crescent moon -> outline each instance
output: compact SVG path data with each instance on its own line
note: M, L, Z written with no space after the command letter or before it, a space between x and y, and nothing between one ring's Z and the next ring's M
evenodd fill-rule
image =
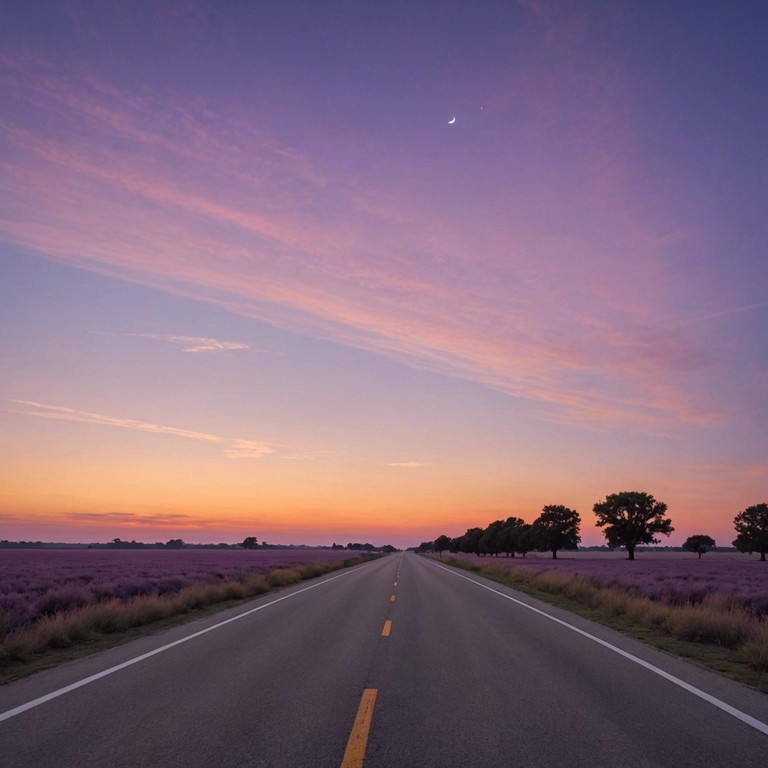
M447 122L450 124L454 124L456 122L456 118L455 116L450 120Z

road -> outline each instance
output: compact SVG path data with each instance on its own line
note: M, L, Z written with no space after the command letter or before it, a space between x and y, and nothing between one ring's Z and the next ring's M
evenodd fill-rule
M369 768L467 768L492 766L735 767L764 766L768 751L768 697L504 587L411 554L398 554L261 597L241 606L0 687L0 767L123 766Z

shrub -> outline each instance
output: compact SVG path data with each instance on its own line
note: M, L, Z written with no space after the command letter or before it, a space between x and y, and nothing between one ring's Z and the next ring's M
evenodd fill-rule
M754 635L751 639L744 643L739 650L739 658L746 664L757 671L768 672L768 625L763 625Z
M266 579L269 585L273 587L285 586L299 582L301 578L299 572L293 569L287 569L283 568L272 571L266 574Z

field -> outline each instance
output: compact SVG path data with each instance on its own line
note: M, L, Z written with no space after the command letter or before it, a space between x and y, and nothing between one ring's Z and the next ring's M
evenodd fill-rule
M51 650L86 644L98 636L117 633L225 601L249 597L361 561L354 552L335 550L71 550L0 550L0 667L26 662Z
M639 552L637 561L629 561L619 553L565 552L556 561L547 555L529 555L525 558L485 557L458 553L442 556L445 561L541 596L558 596L568 608L583 607L585 614L648 639L653 637L683 643L675 649L703 658L717 658L726 665L742 665L763 676L768 670L768 567L754 556L710 553L699 559L693 554ZM673 648L671 642L661 642L662 647ZM699 646L702 652L698 654L691 646Z

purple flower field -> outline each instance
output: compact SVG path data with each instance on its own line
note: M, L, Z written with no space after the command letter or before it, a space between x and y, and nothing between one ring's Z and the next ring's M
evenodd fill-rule
M675 606L699 605L704 601L716 600L728 606L742 608L756 618L768 617L768 567L757 559L742 555L719 557L706 555L700 560L694 556L682 555L656 555L642 552L635 561L628 561L624 558L587 553L572 554L563 552L556 561L547 556L522 558L486 557L457 553L449 556L482 565L495 565L511 568L524 568L537 571L554 569L564 574L578 574L601 588L618 588L632 595Z
M123 600L140 595L154 594L169 597L190 586L238 581L282 568L292 568L309 565L339 563L361 553L336 550L125 550L0 550L0 640L14 630L33 623L41 618L117 598Z

